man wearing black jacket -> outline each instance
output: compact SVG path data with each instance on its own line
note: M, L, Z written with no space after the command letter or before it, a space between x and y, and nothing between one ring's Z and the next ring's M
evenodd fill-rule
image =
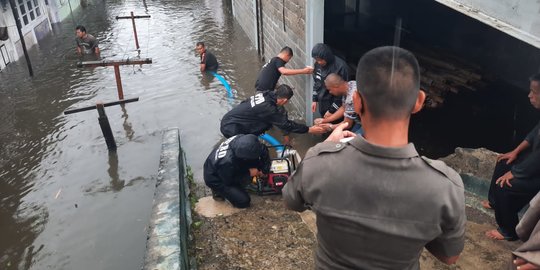
M204 180L206 185L211 188L214 199L223 198L227 199L234 207L241 208L249 207L250 203L250 198L244 187L251 177L258 176L269 173L270 165L270 159L267 147L259 141L258 137L249 133L248 135L236 135L226 140L210 153L204 165Z
M261 135L275 125L286 133L302 133L321 134L327 131L323 127L315 126L309 127L305 125L289 120L285 110L279 110L277 106L284 106L294 94L292 90L288 85L282 84L274 91L270 91L263 93L259 93L247 99L225 114L222 120L220 129L223 135L227 138L239 134L248 134Z
M318 43L312 48L312 56L315 60L313 75L314 81L312 105L312 112L315 112L318 104L320 116L324 117L327 112L332 113L336 112L342 105L342 97L331 95L327 89L324 82L327 76L332 73L336 73L342 77L344 81L348 81L348 69L345 61L333 54L331 50L326 44ZM341 122L340 118L335 122Z

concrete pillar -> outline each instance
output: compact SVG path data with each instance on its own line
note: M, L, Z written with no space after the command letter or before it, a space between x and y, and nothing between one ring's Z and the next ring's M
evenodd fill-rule
M306 0L306 32L306 48L305 46L306 57L305 61L306 65L313 65L314 61L311 56L311 50L315 44L324 42L324 0ZM311 125L313 121L313 114L311 110L313 87L313 80L309 78L306 82L305 101L306 99L306 124Z

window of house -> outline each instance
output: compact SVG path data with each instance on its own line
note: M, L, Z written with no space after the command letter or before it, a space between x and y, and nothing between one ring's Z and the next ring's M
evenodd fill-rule
M41 11L40 9L38 0L17 0L17 10L19 11L19 15L23 24L24 25L28 25L28 24L36 19L41 16Z

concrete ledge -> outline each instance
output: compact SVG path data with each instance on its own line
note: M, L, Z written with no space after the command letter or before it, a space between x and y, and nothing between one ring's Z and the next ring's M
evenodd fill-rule
M180 144L179 132L178 128L172 128L165 131L163 135L162 150L158 175L153 203L152 215L150 221L144 267L145 270L166 270L189 269L189 261L187 250L189 235L189 230L191 223L191 212L189 198L189 186L187 182L185 156Z

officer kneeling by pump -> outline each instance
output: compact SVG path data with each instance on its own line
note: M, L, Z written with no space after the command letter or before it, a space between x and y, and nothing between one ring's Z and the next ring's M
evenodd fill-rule
M249 181L251 177L264 175L269 173L271 163L269 153L267 147L259 141L258 137L251 134L245 135L237 135L229 138L212 151L206 160L204 167L204 179L207 186L211 188L214 200L220 200L227 199L234 207L241 208L246 208L250 206L250 198L244 187Z

